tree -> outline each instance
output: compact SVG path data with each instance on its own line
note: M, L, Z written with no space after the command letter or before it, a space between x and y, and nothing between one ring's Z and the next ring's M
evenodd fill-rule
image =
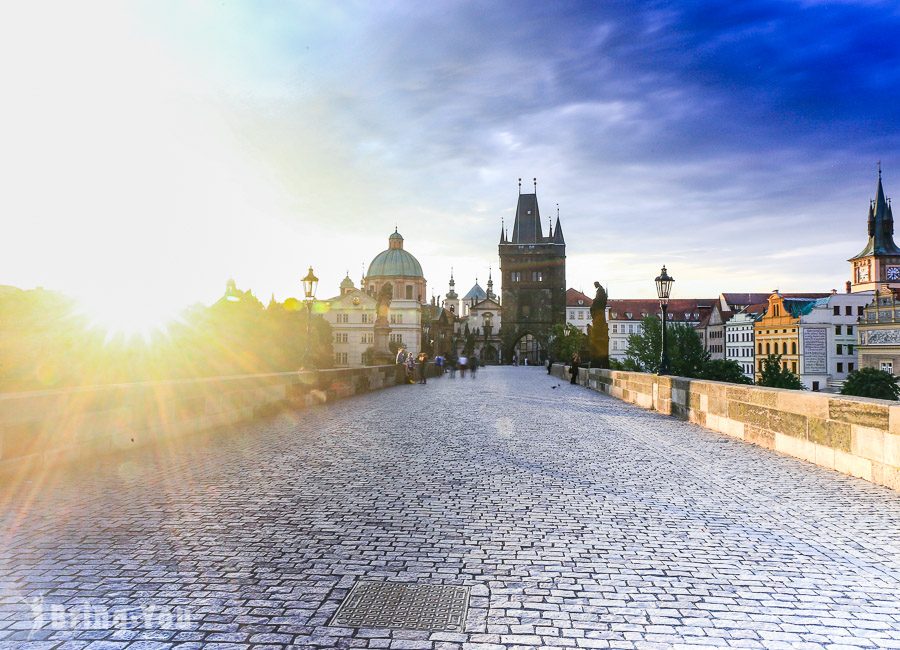
M702 341L694 328L684 324L678 324L667 327L667 345L669 353L671 374L684 377L702 377L704 370L710 359L710 353L704 349Z
M888 372L873 368L864 368L854 371L849 374L841 390L841 394L890 400L900 400L900 388L897 384L898 379Z
M781 360L781 355L770 355L762 360L762 368L760 380L757 385L769 387L797 390L804 390L803 384L798 376L789 370Z
M549 346L549 351L552 358L556 360L569 361L576 352L586 360L587 358L586 352L587 338L576 326L567 323L554 325L551 331L551 338Z
M699 377L709 359L709 353L704 350L699 336L693 328L684 324L667 325L667 348L670 364L670 370L673 375L688 377ZM642 333L632 334L628 340L628 349L624 366L628 369L644 372L655 373L659 370L661 351L661 320L656 316L647 316L642 321Z
M703 379L733 383L744 384L751 384L752 382L743 372L739 364L732 360L716 359L707 362L700 376Z

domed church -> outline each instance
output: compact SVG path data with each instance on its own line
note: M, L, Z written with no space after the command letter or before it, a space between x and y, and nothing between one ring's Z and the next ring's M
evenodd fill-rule
M390 282L393 287L393 300L414 300L421 304L425 302L426 290L426 283L420 263L413 255L404 249L404 239L396 229L388 238L388 248L380 253L372 260L365 278L365 290L371 295L376 295L385 283Z
M325 301L330 304L324 318L331 324L334 336L335 366L359 366L372 364L375 341L374 328L378 295L384 285L390 283L392 290L388 316L390 330L389 341L396 348L402 347L417 355L422 346L422 316L426 293L426 283L419 260L404 248L404 240L396 228L388 239L388 248L379 253L371 262L360 288L356 288L348 273L340 285L340 295Z

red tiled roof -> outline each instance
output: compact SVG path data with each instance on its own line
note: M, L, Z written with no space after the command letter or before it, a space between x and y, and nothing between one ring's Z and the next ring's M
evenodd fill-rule
M608 301L610 320L628 320L639 321L646 315L659 315L660 311L659 301L655 299L618 299ZM667 311L670 315L669 322L697 322L702 318L704 310L709 311L718 299L670 299ZM686 317L686 313L690 314L690 317Z
M566 307L590 307L594 300L581 292L570 287L566 292ZM579 299L584 302L579 303Z

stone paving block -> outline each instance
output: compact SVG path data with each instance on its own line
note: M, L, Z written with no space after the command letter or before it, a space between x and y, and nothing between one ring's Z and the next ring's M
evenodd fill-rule
M28 608L12 598L45 596L48 601L76 605L86 598L107 607L149 605L189 608L192 616L185 629L53 630L35 643L161 642L162 647L399 647L458 648L611 647L818 647L852 638L883 645L900 638L900 556L900 502L888 491L560 381L539 369L487 367L473 380L441 378L422 386L400 386L302 411L302 417L278 416L195 441L177 454L140 453L94 471L61 476L30 500L30 516L22 519L12 507L0 513L0 647L23 647L32 628ZM328 622L353 584L361 578L471 586L470 608L464 632L456 634L329 627ZM776 433L746 420L771 423L779 392L767 391L746 409L733 404L745 388L661 377L696 402L727 399L728 418L715 414L706 423L723 429L728 421L748 440L775 446ZM781 433L781 444L800 444L821 462L824 439L850 438L850 422L827 419L819 401L803 436ZM653 386L621 374L617 389L637 394ZM855 470L888 477L889 465L866 463ZM475 416L458 423L460 404ZM411 404L429 418L409 418ZM731 419L733 408L746 419Z

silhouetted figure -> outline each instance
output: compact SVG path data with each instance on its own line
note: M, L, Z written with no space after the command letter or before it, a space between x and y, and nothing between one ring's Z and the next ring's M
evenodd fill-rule
M574 353L572 357L570 371L571 377L570 384L576 384L579 372L580 365L581 361L578 353Z

